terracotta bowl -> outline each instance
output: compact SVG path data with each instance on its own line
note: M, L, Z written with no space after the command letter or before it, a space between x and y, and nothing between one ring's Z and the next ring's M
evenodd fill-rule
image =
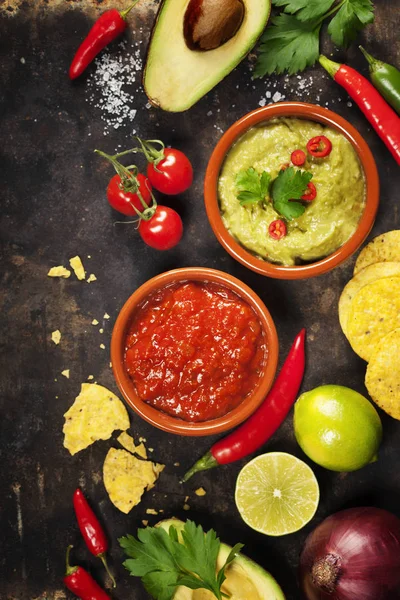
M263 401L273 382L276 371L278 359L278 338L272 317L262 301L249 287L231 275L213 269L203 268L182 268L163 273L151 279L138 288L127 301L121 310L114 326L111 342L111 356L113 372L118 386L128 405L144 419L156 427L168 432L188 436L202 436L214 434L233 428L249 417ZM125 340L132 319L139 305L153 292L170 284L184 281L203 281L214 282L226 287L234 292L254 309L262 325L268 349L268 356L264 371L254 392L245 398L240 405L222 417L203 422L191 423L169 415L158 410L141 400L136 391L135 387L124 366Z
M250 269L265 276L282 279L303 279L326 273L345 261L360 247L373 227L379 203L379 178L374 158L366 142L354 127L339 115L327 109L311 104L292 102L274 104L252 111L234 123L221 138L215 148L208 163L204 185L205 205L210 224L218 240L231 256ZM366 189L366 205L356 231L346 243L327 257L308 264L288 267L270 263L255 256L238 243L225 227L221 217L217 192L218 178L225 158L233 143L250 128L275 117L296 117L318 122L337 130L350 141L358 156L365 175Z

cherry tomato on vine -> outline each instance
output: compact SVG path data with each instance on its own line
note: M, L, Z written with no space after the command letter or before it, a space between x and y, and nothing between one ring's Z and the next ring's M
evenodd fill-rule
M145 208L140 199L137 193L126 192L120 187L121 183L120 175L116 174L111 179L107 188L107 198L110 204L114 209L123 214L129 216L136 216L137 214L133 207L142 213ZM147 206L151 204L152 200L151 193L152 188L151 183L147 177L140 173L136 177L138 185L138 190Z
M181 239L183 232L183 226L182 221L178 213L174 210L168 207L158 205L152 217L148 220L141 219L138 230L144 242L151 247L160 250L167 250L177 245Z
M154 188L166 195L174 195L179 194L185 191L191 186L193 179L193 169L191 163L184 153L176 149L170 148L164 148L163 153L164 157L156 164L150 162L147 167L147 175Z

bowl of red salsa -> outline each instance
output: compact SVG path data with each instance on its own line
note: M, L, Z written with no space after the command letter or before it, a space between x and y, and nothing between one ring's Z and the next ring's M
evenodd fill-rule
M262 402L271 387L276 372L278 357L278 338L271 315L261 299L248 286L229 274L209 268L181 268L163 273L149 280L136 290L124 305L116 321L111 340L111 356L114 375L118 386L128 405L147 421L162 430L182 435L195 436L214 434L233 428L250 416Z

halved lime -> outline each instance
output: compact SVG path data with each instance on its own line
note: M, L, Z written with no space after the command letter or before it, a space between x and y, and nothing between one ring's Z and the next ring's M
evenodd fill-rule
M301 460L290 454L279 452L272 452L256 457L243 467L239 474L236 485L235 498L237 508L245 523L255 530L270 536L282 536L297 531L307 524L313 517L317 509L319 501L319 487L315 475L309 466Z

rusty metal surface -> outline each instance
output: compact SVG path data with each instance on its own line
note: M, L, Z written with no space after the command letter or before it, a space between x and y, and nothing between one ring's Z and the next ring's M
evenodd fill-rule
M1 397L2 411L0 442L1 501L0 600L57 600L73 598L62 586L65 546L75 544L74 560L90 569L100 583L107 584L101 564L86 551L77 529L71 503L72 493L79 483L95 506L111 540L110 562L118 580L118 589L110 593L115 600L146 600L141 583L129 577L123 567L117 538L140 527L142 518L154 523L159 517L146 515L146 508L163 509L162 516L190 517L208 527L213 526L227 543L244 542L246 553L272 572L281 584L289 600L297 600L296 573L299 552L306 535L323 517L346 506L371 504L388 508L400 516L398 424L383 414L384 436L379 462L352 474L336 474L312 465L321 486L321 502L315 519L302 532L273 540L247 529L236 511L233 498L236 476L244 462L201 474L184 487L179 484L179 475L210 446L211 439L184 439L158 431L131 414L131 432L146 439L155 459L167 465L157 485L127 517L112 506L103 487L101 472L105 453L116 441L98 442L72 458L63 447L63 415L88 376L117 392L109 364L109 343L113 323L125 299L149 277L174 267L200 265L222 269L244 280L262 297L275 319L280 339L282 360L299 328L305 326L308 331L308 364L303 390L325 383L342 383L363 392L364 364L351 350L339 328L336 308L341 289L351 276L354 259L329 274L313 280L297 282L275 281L253 274L234 261L221 249L207 222L202 199L202 181L209 154L221 134L233 121L277 92L291 100L307 100L329 106L351 121L368 141L378 164L382 184L381 205L373 234L400 227L398 211L399 169L357 108L349 104L346 94L317 67L300 78L276 78L252 82L248 60L188 113L177 115L162 113L148 106L138 76L127 85L127 100L137 112L125 115L117 129L107 121L97 67L72 85L66 75L71 57L88 28L99 2L23 2L12 0L1 3L0 20L1 88L1 274ZM158 137L188 152L195 166L195 182L190 191L176 200L162 199L179 210L186 226L183 242L169 253L158 253L144 246L133 226L113 224L118 218L105 201L105 188L112 171L92 152L96 146L112 153L119 145L127 148L133 128L144 138ZM378 1L376 22L365 34L365 46L390 63L399 57L398 32L399 7L397 0ZM135 68L126 58L136 52L136 64L142 64L156 4L150 1L131 17L124 49L115 43L107 53L112 58L123 56L125 79ZM63 264L79 253L88 273L94 273L98 280L89 284L75 279L53 280L45 276L50 266ZM285 450L305 459L294 439L291 416L263 450ZM355 47L350 52L336 55L366 72L366 67ZM51 331L60 329L63 337L59 346L52 344ZM193 490L202 485L208 494L198 498ZM60 374L65 369L71 370L69 380ZM190 512L182 509L187 494ZM90 324L94 317L101 322L97 328Z

